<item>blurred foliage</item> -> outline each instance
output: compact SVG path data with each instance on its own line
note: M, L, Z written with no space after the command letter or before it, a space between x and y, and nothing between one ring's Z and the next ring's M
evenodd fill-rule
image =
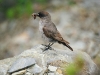
M34 7L35 2L36 3L43 5L46 5L44 6L48 5L50 0L0 0L0 20L4 19L3 18L7 19L11 19L25 17L29 17L30 13L31 15L34 10L33 5ZM75 0L66 0L68 3L68 5L74 5L76 3Z
M46 3L47 0L0 0L0 13L3 13L5 18L11 19L16 18L18 18L24 16L26 17L30 15L30 13L31 15L34 9L32 9L32 5L33 7L34 3L38 3L42 4Z
M64 75L75 75L79 74L82 70L84 66L84 61L82 57L81 56L77 56L77 57L73 63L72 63L67 66L65 64L64 69Z
M50 0L36 0L37 3L44 4L48 1Z
M74 0L68 0L68 5L70 5L71 6L76 4L76 1Z
M32 4L31 0L17 0L16 3L17 1L16 5L8 9L7 10L6 15L8 18L19 17L22 15L26 14L27 15L32 13Z

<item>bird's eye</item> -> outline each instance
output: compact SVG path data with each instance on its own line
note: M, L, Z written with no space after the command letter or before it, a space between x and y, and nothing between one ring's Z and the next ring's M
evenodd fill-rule
M45 14L44 14L40 12L38 14L40 15L38 15L40 18L45 17Z

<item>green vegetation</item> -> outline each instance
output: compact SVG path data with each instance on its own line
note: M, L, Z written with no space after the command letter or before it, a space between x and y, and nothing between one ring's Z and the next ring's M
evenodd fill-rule
M64 75L75 75L79 74L82 70L84 66L84 62L83 57L82 59L79 55L75 60L74 63L69 64L69 65L64 67Z
M41 5L44 6L48 5L50 0L0 0L0 15L2 15L2 17L0 17L1 19L5 18L8 19L21 18L25 17L23 18L28 17L31 15L29 14L32 14L34 10L34 6L33 8L34 4L40 4L41 7ZM68 3L68 5L72 5L76 4L75 0L66 0Z
M16 2L18 3L14 4L16 5L8 9L7 10L6 15L8 18L19 17L22 15L26 14L27 15L32 13L32 4L31 0L17 0Z
M68 5L70 5L71 6L76 4L76 1L74 0L68 0Z
M32 13L34 10L32 6L36 3L43 4L47 2L49 0L0 0L0 11L3 15L4 13L4 17L10 19L24 17L28 17L31 13L32 15Z
M48 1L50 0L36 0L37 3L44 4Z

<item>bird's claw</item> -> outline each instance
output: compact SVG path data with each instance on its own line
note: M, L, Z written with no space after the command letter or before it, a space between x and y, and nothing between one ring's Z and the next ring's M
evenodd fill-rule
M43 49L44 48L40 48L44 51L42 52L49 50L54 50L51 46L42 44L42 45L46 47Z
M48 47L48 45L42 44L40 44L46 47Z
M46 48L42 49L44 51L42 52L49 50L54 50L51 46L50 48Z

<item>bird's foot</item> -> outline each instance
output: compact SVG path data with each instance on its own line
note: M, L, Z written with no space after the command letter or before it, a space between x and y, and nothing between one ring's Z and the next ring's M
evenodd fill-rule
M46 47L48 47L48 45L42 44L40 44Z
M43 51L51 50L55 50L49 45L46 45L42 44L42 45L46 47L44 49L42 48Z
M45 47L43 50L42 48L43 52L49 50L55 50L51 47L47 48L49 47Z

